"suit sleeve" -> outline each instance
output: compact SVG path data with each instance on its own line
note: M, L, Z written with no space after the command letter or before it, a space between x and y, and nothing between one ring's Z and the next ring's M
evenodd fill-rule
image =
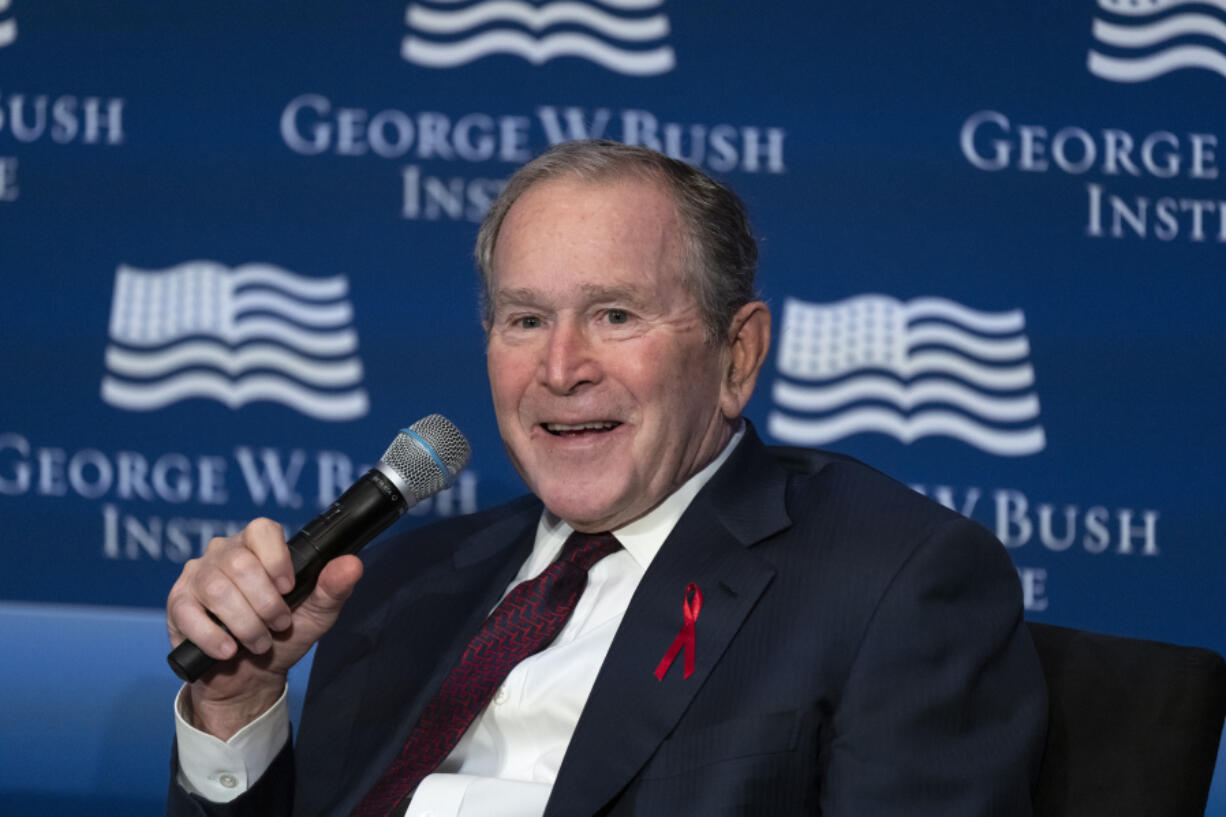
M833 719L834 730L822 793L822 813L827 817L930 815L937 817L1020 817L1031 814L1031 791L1046 727L1046 692L1038 660L1023 621L1020 588L1015 569L1001 545L979 526L960 518L945 523L910 552L889 583L867 625Z

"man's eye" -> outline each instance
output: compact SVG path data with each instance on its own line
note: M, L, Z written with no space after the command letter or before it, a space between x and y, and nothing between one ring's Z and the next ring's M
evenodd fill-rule
M610 309L606 314L609 322L613 324L624 324L628 322L631 317L627 311L619 309Z
M519 328L530 329L540 328L541 324L541 321L539 317L533 316L526 316L517 319L515 322Z

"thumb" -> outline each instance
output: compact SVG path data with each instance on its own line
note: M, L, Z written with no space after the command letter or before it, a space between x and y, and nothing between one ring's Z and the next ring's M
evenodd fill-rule
M328 563L320 573L314 590L295 611L295 615L301 614L310 619L319 629L321 633L332 625L363 573L363 564L357 556L346 555L337 558Z

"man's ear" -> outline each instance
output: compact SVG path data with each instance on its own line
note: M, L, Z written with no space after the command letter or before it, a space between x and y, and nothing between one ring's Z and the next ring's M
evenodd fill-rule
M770 347L771 317L767 305L759 300L743 305L734 316L729 329L726 351L727 367L721 397L721 410L727 418L732 419L740 416L753 391L759 371L765 360Z

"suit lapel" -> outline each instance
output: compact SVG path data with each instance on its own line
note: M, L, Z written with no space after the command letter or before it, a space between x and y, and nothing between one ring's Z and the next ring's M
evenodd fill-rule
M692 502L649 567L633 597L573 735L546 810L546 817L594 814L628 784L677 723L774 576L774 568L753 553L750 546L790 524L782 501L786 477L749 427L738 449ZM683 656L678 656L662 682L653 673L682 626L683 594L690 583L698 585L705 599L696 623L695 672L688 680L682 677Z

